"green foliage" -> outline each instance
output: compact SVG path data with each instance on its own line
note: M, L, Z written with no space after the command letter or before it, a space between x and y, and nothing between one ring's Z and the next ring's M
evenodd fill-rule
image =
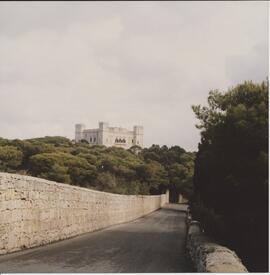
M80 143L89 144L89 142L87 140L83 139L82 139L79 141Z
M218 240L220 244L223 244L227 234L228 234L226 224L222 218L222 216L217 214L216 213L213 209L209 208L208 208L201 202L194 202L191 208L193 219L198 220L204 225L204 229L209 235Z
M9 172L9 171L13 171L13 169L17 169L21 165L22 161L23 154L22 153L20 150L13 146L6 145L4 146L0 146L0 168L1 170Z
M196 126L201 130L201 141L195 163L194 180L195 195L193 200L194 204L202 206L204 210L200 217L206 228L210 228L210 223L217 224L214 217L218 217L225 225L226 229L224 234L221 226L215 226L216 236L223 236L220 240L225 241L227 245L233 247L246 262L250 269L258 271L267 271L268 249L267 245L268 233L268 116L268 83L255 84L251 82L246 82L223 93L216 91L209 92L208 107L192 106L200 124ZM209 218L204 219L205 215Z
M128 149L128 151L133 153L136 154L137 154L142 151L142 148L141 147L137 145L134 145Z
M88 163L86 159L71 155L66 153L58 152L48 153L37 154L31 157L29 162L31 169L29 170L32 175L39 177L44 177L51 180L59 181L59 177L66 183L72 183L77 185L86 186L89 184L94 177L96 170L95 166Z
M28 141L33 142L39 142L47 144L51 144L55 146L56 147L60 147L60 146L64 147L68 147L72 146L72 142L67 138L59 136L46 136L42 138L29 139Z
M93 188L99 190L123 194L159 194L163 192L168 188L173 192L178 193L182 193L188 197L192 191L191 179L193 174L194 153L185 152L185 150L178 146L171 147L154 145L149 148L142 149L138 146L134 146L128 150L114 147L109 148L99 145L92 146L85 142L73 143L68 139L63 137L45 137L25 140L12 140L0 139L0 169L3 171L14 171L64 183Z
M139 172L139 176L143 176L144 182L149 182L149 180L155 183L151 188L153 193L163 192L169 188L172 196L171 199L174 202L178 202L178 196L181 192L187 199L191 197L193 191L192 186L192 182L194 166L195 153L186 152L184 149L178 146L172 146L170 149L166 146L153 145L149 148L144 148L139 155L142 156L146 163L146 167L140 168ZM150 175L146 168L156 174L155 171L159 171L159 178L153 179ZM157 164L158 165L162 166L157 168ZM156 180L160 183L158 185Z

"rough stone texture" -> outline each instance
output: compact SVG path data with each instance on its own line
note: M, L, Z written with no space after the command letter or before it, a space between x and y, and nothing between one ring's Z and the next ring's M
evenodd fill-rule
M114 194L96 191L92 190L32 177L5 173L0 173L0 254L3 254L27 248L38 246L107 227L112 225L130 221L148 214L158 209L168 202L168 194L153 196L132 196Z
M235 273L242 272L248 272L247 270L238 257L233 251L223 246L221 246L215 243L208 237L203 233L199 223L195 221L191 221L188 225L187 239L186 244L187 251L190 257L196 268L197 272L224 272L228 273L235 272Z
M0 271L4 273L60 273L115 273L169 273L190 272L194 271L190 262L185 256L185 251L184 247L186 228L184 224L185 213L184 212L184 205L174 204L167 204L161 209L134 221L109 227L101 231L84 234L71 239L65 240L48 245L5 255L0 255Z

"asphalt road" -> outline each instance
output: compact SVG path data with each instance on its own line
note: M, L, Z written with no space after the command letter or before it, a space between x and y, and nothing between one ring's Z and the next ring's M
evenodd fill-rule
M137 273L146 272L150 273L169 272L192 272L192 268L185 255L184 246L186 229L184 220L185 216L184 210L184 206L173 204L169 204L163 208L135 221L129 223L118 225L99 231L82 235L71 239L58 242L49 245L14 253L8 255L0 256L0 272L88 272Z

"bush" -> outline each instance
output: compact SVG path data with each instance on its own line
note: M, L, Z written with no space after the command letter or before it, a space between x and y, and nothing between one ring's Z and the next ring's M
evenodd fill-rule
M9 146L8 145L4 146L0 146L0 169L3 171L10 172L8 171L13 171L19 168L22 163L23 154L22 153L20 150L13 146Z

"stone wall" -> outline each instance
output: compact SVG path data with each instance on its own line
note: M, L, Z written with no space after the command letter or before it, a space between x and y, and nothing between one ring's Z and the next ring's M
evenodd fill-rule
M84 233L93 231L113 225L130 221L148 214L158 209L168 201L168 194L153 196L120 195L96 191L92 190L32 177L5 173L0 173L0 254L3 254L23 249L41 245L64 239Z
M205 235L200 226L200 223L196 221L189 221L188 226L186 245L187 252L191 259L197 272L226 273L231 273L248 272L246 268L238 257L235 252L231 250L226 247L219 245Z

